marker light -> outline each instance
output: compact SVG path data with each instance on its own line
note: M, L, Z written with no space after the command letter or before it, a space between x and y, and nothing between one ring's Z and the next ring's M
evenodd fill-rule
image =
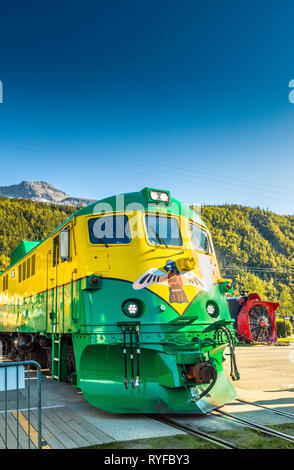
M233 291L233 285L232 280L220 279L219 284L219 288L222 294L226 294L234 292Z
M92 276L91 278L91 282L93 285L97 285L99 281L99 278L96 276Z
M82 289L85 290L97 290L102 288L102 279L96 274L92 274L94 275L87 276L87 278L86 279L82 279Z
M160 191L150 190L150 196L151 200L158 202L169 202L170 200L170 196L168 192Z

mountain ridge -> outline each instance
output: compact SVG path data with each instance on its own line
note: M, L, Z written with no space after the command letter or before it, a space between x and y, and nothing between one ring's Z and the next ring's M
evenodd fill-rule
M30 199L36 202L53 203L65 205L83 206L94 202L94 200L84 198L74 197L57 188L48 182L42 181L25 181L25 180L20 183L7 186L0 186L0 196L9 198Z

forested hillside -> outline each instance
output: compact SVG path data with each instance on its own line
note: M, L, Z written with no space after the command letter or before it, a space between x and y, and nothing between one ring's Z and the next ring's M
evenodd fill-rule
M293 315L294 311L292 299L294 295L294 216L281 216L268 211L235 205L225 205L221 206L208 206L202 207L201 216L211 231L221 270L223 277L234 279L235 295L244 289L252 292L258 292L264 299L280 301L279 315Z
M51 233L51 232L77 210L77 207L65 206L44 203L34 202L28 199L11 199L0 197L0 270L8 265L10 253L22 240L41 240Z
M245 288L251 292L257 292L265 299L280 301L279 315L285 315L294 314L292 299L294 295L294 216L281 216L267 211L234 205L204 206L201 211L201 216L211 230L221 270L222 276L226 278L233 278L235 287L235 295ZM0 270L8 265L10 252L21 240L41 240L49 234L73 213L78 209L74 207L34 202L26 199L9 199L0 197Z

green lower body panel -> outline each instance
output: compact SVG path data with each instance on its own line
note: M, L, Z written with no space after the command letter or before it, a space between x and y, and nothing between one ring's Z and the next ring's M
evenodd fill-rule
M84 396L91 405L113 413L185 413L204 414L236 398L235 389L227 378L222 368L222 357L225 346L211 351L209 356L214 359L217 369L217 379L215 384L208 394L200 400L194 399L209 385L184 384L181 375L181 366L175 363L176 354L165 354L151 349L141 348L140 386L136 389L130 385L131 372L130 363L128 359L128 389L124 384L124 373L123 350L120 346L107 347L99 345L89 345L84 350L81 357L79 372L79 385ZM134 361L134 372L136 377L136 361Z

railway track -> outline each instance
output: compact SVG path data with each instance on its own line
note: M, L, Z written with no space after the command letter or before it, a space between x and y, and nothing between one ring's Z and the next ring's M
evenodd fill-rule
M148 417L156 420L163 423L175 428L183 431L194 437L196 437L211 443L216 444L220 447L226 449L241 449L241 447L235 445L221 438L214 436L203 431L197 429L188 425L185 425L174 420L156 415L148 415Z
M237 399L235 400L241 403L247 404L264 409L268 411L276 414L282 416L287 417L294 420L294 414L293 414L279 410L273 409L263 405L250 402L241 399Z
M240 423L246 426L251 429L262 432L265 435L272 437L277 437L281 439L286 440L294 444L294 436L280 432L268 427L252 421L240 417L236 417L236 416L221 410L216 410L212 412L211 411L210 415L223 417L225 419Z
M196 437L217 445L222 448L229 449L242 449L242 447L236 445L226 440L207 433L192 426L177 422L177 420L169 417L164 417L156 415L152 415L152 418L163 423L185 432L194 437ZM207 414L224 420L232 421L241 424L254 431L260 432L264 435L270 437L274 437L294 443L294 436L280 432L266 426L244 418L239 417L218 409ZM278 410L274 410L265 406L238 399L237 401L241 403L249 404L273 413L290 418L294 421L294 415L289 413Z

